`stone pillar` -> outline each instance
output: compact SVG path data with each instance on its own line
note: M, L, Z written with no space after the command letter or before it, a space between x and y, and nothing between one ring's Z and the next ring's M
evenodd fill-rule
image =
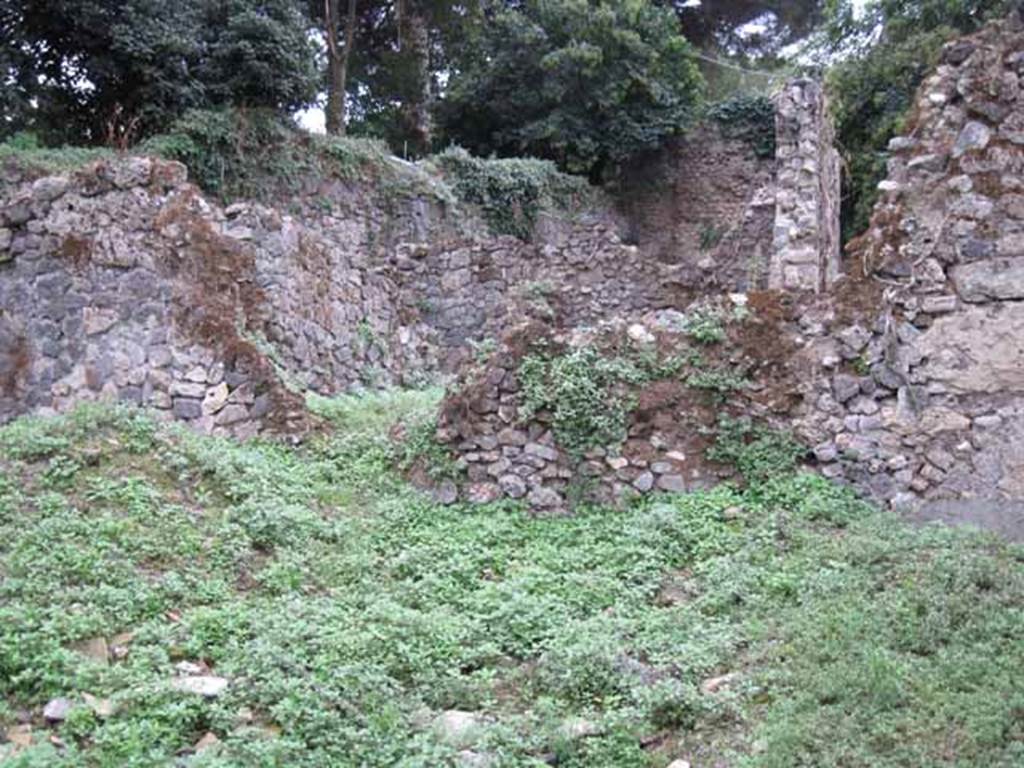
M839 275L840 261L839 209L840 197L840 157L833 145L834 133L822 84L816 80L800 78L788 82L776 97L776 135L777 189L773 249L768 278L770 288L821 291L827 288Z

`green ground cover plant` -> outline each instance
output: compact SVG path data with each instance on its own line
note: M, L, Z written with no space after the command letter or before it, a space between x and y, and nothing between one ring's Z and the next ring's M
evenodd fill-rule
M0 735L29 719L31 745L0 744L3 766L457 766L485 756L493 766L664 767L674 758L739 766L1015 766L1024 762L1024 550L982 534L939 528L914 529L822 479L781 464L742 490L727 485L688 495L663 495L622 510L589 507L568 518L534 519L515 503L439 506L402 480L389 430L428 418L437 394L391 394L318 403L335 427L297 447L257 440L241 444L159 424L137 411L89 407L58 418L25 418L0 429ZM221 695L208 698L176 690L172 684L183 661L229 681ZM440 713L452 709L474 713L480 726L455 741L435 724ZM67 718L50 728L41 721L42 705L56 696L73 702ZM84 642L101 638L109 643L110 655L83 654Z

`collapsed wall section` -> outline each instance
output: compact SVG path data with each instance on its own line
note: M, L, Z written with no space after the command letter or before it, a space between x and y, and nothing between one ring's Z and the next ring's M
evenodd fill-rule
M795 197L777 193L772 292L748 294L750 314L737 324L776 365L742 372L742 386L716 364L659 382L659 391L677 393L657 404L642 391L621 438L582 455L570 455L554 427L558 414L528 409L520 372L528 353L514 344L503 347L493 369L478 371L461 398L456 390L445 405L442 433L471 471L470 495L526 497L534 507L562 508L575 488L597 487L607 498L695 486L719 475L692 439L715 425L699 417L701 406L678 393L696 387L737 388L719 410L757 415L767 425L794 433L808 447L807 464L895 507L989 524L1024 500L1024 195L1024 105L1020 91L1024 65L1024 28L1015 16L947 46L939 66L917 93L910 132L891 141L889 169L869 231L849 245L845 270L840 270L836 245L835 156L814 115L824 108L820 89L808 82L793 83L779 96L778 179ZM645 314L618 319L638 339L659 345L662 333ZM685 323L700 325L700 302L673 304ZM756 357L734 339L733 369ZM749 396L774 392L769 408ZM682 433L667 427L694 421ZM633 448L638 437L649 456Z

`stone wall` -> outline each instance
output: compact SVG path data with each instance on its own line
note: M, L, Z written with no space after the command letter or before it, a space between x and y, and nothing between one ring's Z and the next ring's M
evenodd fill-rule
M1024 493L1024 280L1024 110L1019 81L1024 62L1024 31L1015 17L947 46L937 70L924 82L916 100L916 117L907 134L892 140L889 170L869 231L850 246L851 270L870 274L882 293L877 310L849 331L839 356L855 364L837 372L820 392L819 451L830 473L847 477L899 505L950 499L1020 499Z
M682 306L709 286L731 290L765 283L772 259L772 228L780 192L773 161L758 159L746 143L726 139L707 125L661 158L674 193L662 200L660 186L648 184L628 226L620 210L599 196L582 208L542 211L530 242L492 235L476 212L432 193L423 169L394 162L395 183L305 177L298 193L268 204L238 203L221 208L190 185L180 164L130 157L101 161L69 174L46 176L10 164L0 172L0 422L29 411L63 410L82 400L103 399L136 402L209 431L248 436L266 429L300 429L305 420L302 393L332 394L356 387L422 383L457 369L477 345L497 338L530 310L559 327L586 326L608 318ZM724 226L726 230L701 245L702 234ZM819 225L797 217L794 228Z
M743 371L749 383L718 410L753 415L769 425L794 432L809 449L807 464L895 507L980 521L1024 498L1024 108L1019 86L1024 66L1024 30L1016 16L947 46L937 70L921 85L908 133L891 141L889 171L868 232L850 244L842 275L835 250L835 200L822 192L835 168L829 140L810 128L814 120L799 109L790 134L780 128L780 177L788 188L804 190L794 202L777 195L776 224L791 218L798 233L778 226L771 291L730 298L745 301L750 314L729 333L730 365ZM684 394L688 380L674 376L641 393L625 441L571 462L542 415L522 419L515 374L525 351L514 342L500 349L489 369L466 371L466 387L453 392L443 411L442 432L469 468L469 497L525 496L535 508L563 508L573 487L592 487L603 498L692 487L722 477L697 437L714 424L698 401ZM659 312L618 317L616 321L632 338L662 341L665 331L658 321L674 311L689 317L696 305L681 302ZM823 104L814 84L794 83L780 97L779 121L785 126L788 102ZM565 328L559 338L580 337Z
M310 228L271 208L239 204L224 211L210 204L186 180L183 165L132 158L96 164L70 175L22 180L11 189L0 211L0 405L0 421L28 411L62 410L82 400L104 399L139 403L212 432L250 435L263 428L300 429L305 418L301 390L333 392L373 375L382 383L400 382L406 370L429 370L433 355L430 330L398 312L395 282L367 264L351 221L339 230Z
M727 138L718 122L710 121L695 128L691 134L670 144L666 149L642 159L628 170L621 199L627 239L637 245L649 262L666 266L678 284L697 290L750 290L765 286L771 257L775 201L775 160L771 157L760 157L751 145L739 138Z
M775 109L775 156L760 157L757 147L739 137L731 138L720 123L710 120L627 171L621 201L627 236L650 261L670 265L674 281L695 291L745 291L765 289L825 291L840 275L840 157L833 145L834 132L822 83L801 77L788 82L773 98Z
M494 341L506 328L518 321L524 304L540 304L559 325L570 327L591 323L605 316L670 303L673 292L672 270L647 259L637 247L623 244L614 223L597 211L573 220L560 220L548 215L541 223L533 243L510 237L465 239L438 243L408 243L400 245L392 255L405 311L420 311L424 321L437 330L441 347L450 354L444 368L450 369L464 356L466 339Z
M707 458L721 416L775 420L789 412L790 396L800 390L790 365L797 345L779 322L780 297L769 292L700 299L679 309L663 309L610 318L588 329L558 329L542 318L530 318L508 331L492 356L464 367L440 410L438 438L452 450L467 473L462 495L471 502L489 501L503 496L525 500L533 509L561 513L581 503L620 504L635 496L707 488L735 475L735 469ZM529 358L565 357L591 350L603 361L633 371L621 380L606 384L605 399L582 406L576 399L585 395L583 386L565 404L600 417L615 408L612 402L629 403L619 437L574 451L558 436L562 417L557 403L533 412L526 405L523 367ZM701 343L688 329L694 317L714 315L722 323L722 341ZM728 379L750 382L736 391L729 389Z
M835 281L840 271L840 156L834 145L834 131L828 115L828 105L821 82L809 79L797 79L787 83L776 97L776 181L774 235L767 286L773 289L823 290Z

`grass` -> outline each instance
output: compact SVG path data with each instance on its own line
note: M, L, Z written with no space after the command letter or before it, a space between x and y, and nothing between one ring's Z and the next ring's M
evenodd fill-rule
M30 718L31 745L0 744L3 766L457 766L488 755L492 766L661 767L682 756L701 766L1012 766L1024 764L1024 551L981 534L937 528L913 529L812 475L776 476L741 491L727 487L640 504L628 510L588 509L571 518L537 519L513 504L437 507L393 472L396 450L386 436L395 419L420 424L432 406L431 396L378 395L317 405L337 423L333 433L298 447L200 437L129 410L85 409L54 419L23 419L0 429L0 734ZM230 681L222 696L206 699L172 689L176 666L186 660ZM453 741L435 723L450 708L477 713L479 728ZM42 705L59 695L75 703L67 719L51 729L41 721ZM118 653L109 661L82 654L83 641L103 637ZM193 754L193 747L210 732L214 745Z
M27 134L19 134L0 142L0 164L13 163L43 173L59 173L71 171L93 161L115 157L116 153L110 149L68 146L57 148L47 148L39 146L34 136Z

